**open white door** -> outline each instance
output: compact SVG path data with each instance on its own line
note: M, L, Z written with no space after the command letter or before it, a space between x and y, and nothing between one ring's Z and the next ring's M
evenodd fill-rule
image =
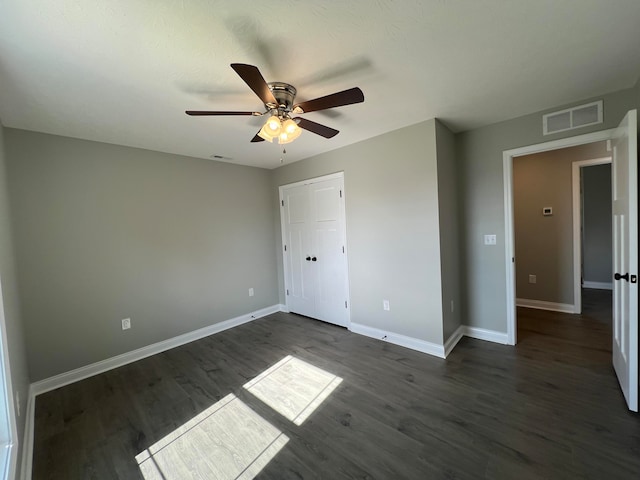
M613 269L615 273L613 295L613 365L629 409L638 412L638 296L637 283L638 263L637 160L637 110L630 110L615 131L613 138L612 177L613 211Z

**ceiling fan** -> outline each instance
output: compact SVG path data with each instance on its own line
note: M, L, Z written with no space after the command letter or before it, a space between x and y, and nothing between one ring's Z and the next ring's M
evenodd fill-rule
M236 115L259 116L270 114L268 120L250 142L261 142L265 140L272 142L277 138L279 144L289 143L297 138L301 133L301 128L326 138L331 138L338 134L339 130L299 117L291 117L291 114L300 114L364 102L363 92L357 87L296 104L293 103L297 92L296 88L289 84L280 82L267 83L256 66L236 63L230 65L234 70L263 102L266 110L262 112L252 111L199 111L187 110L185 114L193 116L231 116Z

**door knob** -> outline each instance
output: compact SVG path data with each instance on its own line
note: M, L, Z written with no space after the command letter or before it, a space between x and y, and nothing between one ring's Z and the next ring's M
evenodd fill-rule
M618 273L614 273L616 274L614 276L615 280L619 280L623 279L627 281L628 283L629 279L629 273L622 275Z
M314 256L314 258L313 256L311 260L314 262L317 261L317 258Z
M306 261L310 261L311 259L310 255L309 257L308 255L306 258Z

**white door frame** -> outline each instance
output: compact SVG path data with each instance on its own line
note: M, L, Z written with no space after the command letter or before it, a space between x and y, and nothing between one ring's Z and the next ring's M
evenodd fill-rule
M343 244L345 248L345 276L346 274L345 284L347 301L346 314L347 329L351 330L351 305L350 294L349 271L347 235L346 198L346 188L343 189L344 201L342 203L344 223L343 236ZM335 173L329 174L279 186L279 201L281 205L284 200L284 189L294 187L312 184L328 180L338 179L342 179L344 187L344 172L340 171ZM289 311L289 300L286 294L286 290L290 288L288 284L287 270L288 266L287 261L287 255L284 254L284 250L280 250L283 252L283 280L285 291L285 303L287 311ZM284 218L281 216L280 222L281 224L281 249L283 249L286 233Z
M2 458L0 460L0 478L14 478L17 462L18 447L16 443L18 440L14 398L9 355L7 350L8 346L4 305L1 281L0 279L0 413L1 417L0 422L3 422L0 444L2 448L8 447L6 451L0 453Z
M515 157L582 145L611 139L615 129L610 129L596 132L527 146L503 151L505 234L506 295L507 333L507 343L514 346L517 341L516 306L515 279L515 244L513 204L513 158Z
M582 275L581 261L582 255L582 234L581 236L582 220L581 189L580 178L581 168L592 166L612 163L612 157L605 157L596 159L577 161L572 163L572 194L573 228L573 252L574 304L574 313L578 314L582 312L582 297L581 299Z

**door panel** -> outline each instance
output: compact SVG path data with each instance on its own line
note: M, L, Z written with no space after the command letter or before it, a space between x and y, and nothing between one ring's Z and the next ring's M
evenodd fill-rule
M286 210L287 221L289 225L296 224L305 224L308 219L309 204L308 195L305 189L301 188L296 188L287 192L286 199Z
M334 179L320 182L309 185L312 197L314 252L318 260L316 266L316 304L317 318L342 326L347 326L346 289L346 270L345 255L343 251L344 241L344 225L342 215L342 179Z
M347 325L346 313L345 274L344 255L342 249L343 244L340 232L337 228L316 229L317 249L318 254L316 297L316 305L318 318L336 324L343 326Z
M313 198L314 209L313 213L315 222L339 221L340 215L340 184L335 181L328 181L321 184L311 186Z
M303 228L299 224L295 224L290 227L288 238L289 270L289 307L290 311L301 314L310 316L314 316L314 302L313 297L315 288L314 287L313 276L309 275L310 263L305 258L309 256L308 252L312 249L308 246L307 235Z
M613 242L614 246L613 267L615 273L613 299L613 365L629 409L638 412L638 302L637 285L634 281L638 272L637 245L638 241L637 214L637 111L632 109L625 117L615 132L613 140L612 179L613 211Z
M307 227L310 216L309 211L310 206L308 192L304 187L290 188L285 193L284 200L285 204L284 215L286 236L285 240L287 247L285 268L288 281L287 303L290 311L304 315L311 316L315 315L314 294L314 277L308 273L311 267L310 262L305 259L310 256L312 248L310 238Z

